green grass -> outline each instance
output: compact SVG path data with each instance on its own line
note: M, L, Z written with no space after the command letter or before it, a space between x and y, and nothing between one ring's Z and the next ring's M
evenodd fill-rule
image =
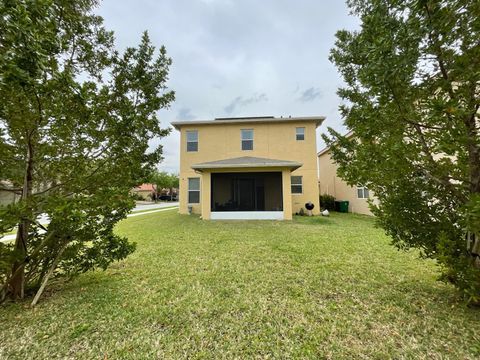
M66 284L54 286L33 310L26 303L10 304L0 309L0 359L40 359L67 358L84 359L219 358L320 358L345 359L362 358L471 359L480 357L480 311L468 308L458 302L457 295L452 287L436 281L438 271L432 261L419 260L415 252L405 253L396 251L381 230L374 228L372 218L334 213L330 218L297 218L291 222L227 222L201 221L195 216L181 216L172 210L127 219L118 226L118 232L137 242L137 251L125 261L116 264L108 270L85 274Z
M154 211L158 210L178 208L178 205L174 205L170 206L161 208L148 209L142 210L132 211L131 214L137 214L141 213ZM0 235L3 236L16 234L17 230L16 228L8 232L1 234ZM48 226L48 224L43 224L43 226Z

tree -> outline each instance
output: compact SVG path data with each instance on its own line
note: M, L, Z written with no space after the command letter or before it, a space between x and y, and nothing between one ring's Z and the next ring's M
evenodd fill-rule
M169 189L170 200L172 200L173 192L173 188L178 188L179 184L179 178L177 174L171 174L164 171L154 171L150 178L150 182L156 185L157 189L157 192L161 192L161 190L165 188Z
M176 188L178 192L179 184L179 175L177 174L172 174L174 173L170 174L171 181L169 190L170 194L170 200L172 200L173 192L173 188Z
M0 179L13 184L5 190L20 193L20 201L0 208L0 234L18 227L14 247L0 243L0 300L23 298L26 291L42 289L50 276L70 276L99 267L104 269L113 261L122 259L134 250L134 245L113 232L114 225L130 211L135 204L129 192L134 185L143 181L162 158L162 147L149 150L149 140L167 135L169 130L160 128L156 113L174 100L174 93L165 87L170 61L163 46L157 53L146 32L142 35L140 46L128 48L120 55L114 48L114 35L103 27L102 18L93 14L92 10L98 3L94 0L44 0L40 1L8 0L0 3L0 155ZM37 221L40 214L47 214L51 222L45 227Z
M339 165L339 175L352 185L362 184L373 190L380 202L377 206L370 204L378 222L392 238L395 245L401 249L418 248L425 257L436 259L442 270L442 278L455 284L470 302L478 302L480 298L480 123L479 115L480 97L480 5L479 1L459 0L434 1L430 0L352 0L347 3L361 21L361 29L357 31L339 31L330 57L341 73L347 85L337 91L346 104L339 107L347 127L355 134L348 138L330 129L325 141L332 146L333 158Z

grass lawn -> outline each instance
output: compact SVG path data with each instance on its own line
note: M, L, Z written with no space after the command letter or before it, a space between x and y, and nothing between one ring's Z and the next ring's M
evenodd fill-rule
M178 205L167 206L169 207L159 208L149 209L133 211L129 214L137 214L142 213L169 209L178 208ZM3 236L16 234L17 230L16 228L8 232L1 234ZM48 224L43 224L43 226L48 226Z
M87 273L60 287L53 286L36 308L30 309L26 304L10 304L0 309L0 359L34 359L73 358L77 359L228 358L377 358L464 359L480 357L480 311L470 309L459 303L453 287L435 281L438 274L433 262L418 259L415 253L396 252L382 231L373 227L372 218L337 213L329 218L297 218L291 222L206 222L192 216L180 216L173 210L126 219L118 227L118 232L137 242L137 251L125 261L114 265L109 270Z

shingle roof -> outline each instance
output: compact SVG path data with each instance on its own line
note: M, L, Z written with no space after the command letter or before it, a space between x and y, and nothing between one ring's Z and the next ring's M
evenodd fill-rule
M272 159L255 157L251 157L245 156L246 157L241 157L226 159L215 161L195 164L191 166L193 170L214 169L237 168L243 168L282 167L290 168L293 170L299 168L304 164L295 161Z
M156 186L153 184L148 183L144 183L136 187L135 190L140 191L154 191L156 190Z

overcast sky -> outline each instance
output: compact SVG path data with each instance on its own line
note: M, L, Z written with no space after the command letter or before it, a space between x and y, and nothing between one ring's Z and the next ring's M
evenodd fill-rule
M170 109L160 111L162 126L167 127L171 121L209 119L217 117L260 116L307 116L322 115L328 118L317 131L317 146L320 150L323 145L320 135L329 126L344 132L338 110L339 100L335 90L343 83L334 66L328 60L329 52L335 41L334 33L340 29L354 29L358 27L358 20L350 15L346 6L342 0L171 0L104 0L97 11L104 18L106 27L115 31L116 43L119 50L138 44L143 30L148 30L153 44L158 47L164 44L173 62L169 77L169 87L176 92L176 100ZM179 133L174 130L167 138L162 139L165 160L158 168L172 172L179 172Z

